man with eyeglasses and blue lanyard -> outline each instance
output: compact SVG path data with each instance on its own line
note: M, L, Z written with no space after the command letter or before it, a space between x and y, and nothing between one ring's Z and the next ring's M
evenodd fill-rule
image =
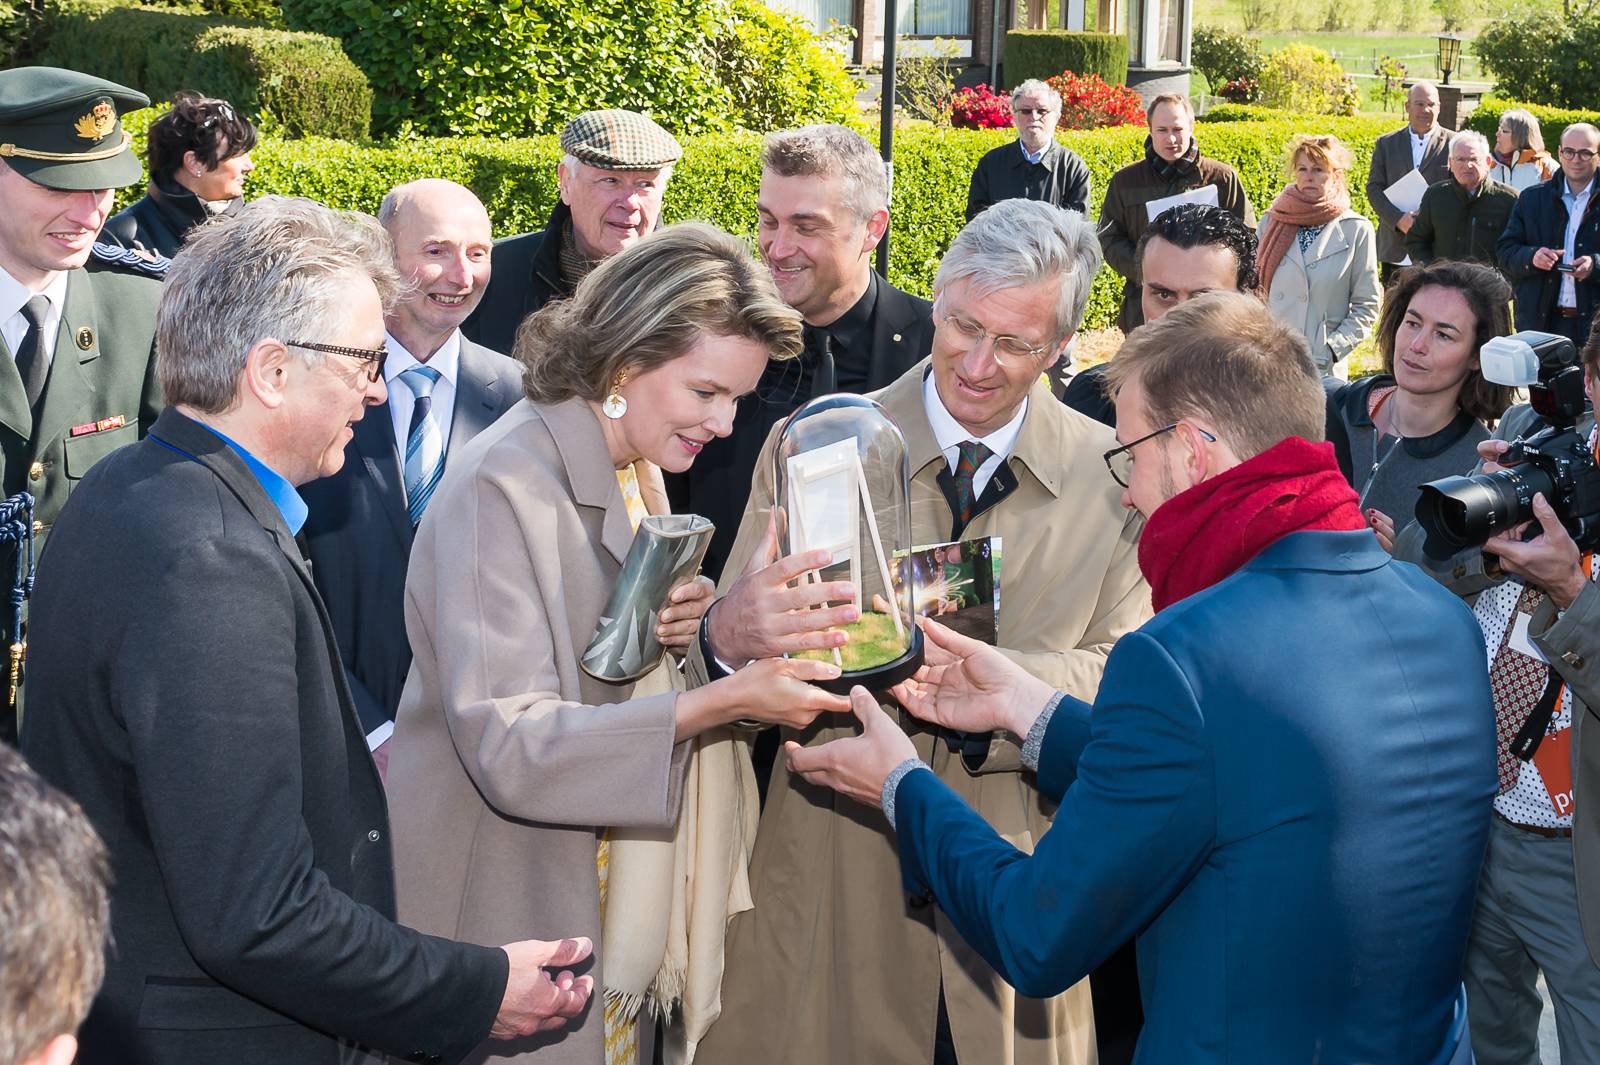
M1094 226L1073 213L1038 201L1005 200L982 213L958 235L935 277L933 354L873 395L904 433L909 463L912 544L992 538L1002 543L997 642L1007 656L1050 684L1092 699L1110 647L1148 615L1148 591L1136 568L1139 516L1124 509L1098 457L1115 443L1112 430L1059 404L1041 375L1059 360L1079 325L1101 257ZM760 821L750 876L755 907L730 923L721 1017L698 1048L698 1065L813 1065L824 1060L835 1065L1084 1065L1095 1056L1089 987L1082 981L1037 999L1019 995L951 926L925 891L903 892L888 828L787 772L776 766ZM774 436L769 433L717 601L708 611L686 667L695 682L758 658L821 646L836 611L796 609L794 559L780 560L733 588L733 577L770 559ZM903 718L917 756L1024 849L1046 832L1053 813L1022 769L1017 742L999 732L943 730ZM845 720L782 735L809 745L854 733ZM824 582L822 594L836 603L850 598L849 590Z
M144 439L98 462L67 501L42 559L33 610L37 646L22 751L42 776L77 800L108 846L112 871L112 951L104 986L81 1033L83 1064L339 1065L365 1047L422 1065L459 1062L486 1039L515 1039L555 1030L586 1008L593 979L570 972L592 949L583 938L476 946L422 935L398 924L385 795L340 662L333 626L295 538L308 513L297 487L341 468L354 424L384 399L384 312L403 290L389 241L375 220L300 200L264 196L230 218L197 229L170 270L157 313L160 383L168 405Z
M1581 350L1588 338L1594 314L1600 309L1600 277L1595 277L1596 256L1600 256L1600 200L1595 182L1600 141L1600 130L1590 123L1574 123L1563 130L1559 150L1560 172L1547 181L1521 192L1496 247L1499 267L1515 285L1515 328L1555 333L1567 337Z
M1462 970L1495 787L1495 723L1480 631L1467 607L1414 567L1394 561L1370 532L1323 436L1325 397L1305 339L1245 294L1210 293L1131 333L1109 373L1117 404L1116 444L1103 454L1124 506L1147 516L1137 556L1158 613L1112 649L1093 700L1050 682L1012 657L926 621L924 669L892 691L901 705L932 728L999 729L1014 740L1041 800L1057 806L1049 831L1023 840L925 762L907 736L859 687L851 696L861 732L826 746L787 746L788 767L807 789L828 788L884 813L907 892L927 892L961 940L1024 995L1048 996L1072 985L1127 938L1136 936L1144 1020L1134 1061L1140 1065L1242 1065L1319 1062L1471 1065Z

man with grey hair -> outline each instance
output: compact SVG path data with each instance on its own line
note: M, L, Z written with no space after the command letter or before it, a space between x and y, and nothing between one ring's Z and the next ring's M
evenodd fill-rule
M730 436L709 442L690 471L667 479L675 508L705 515L717 524L703 569L714 580L720 575L748 496L757 453L770 428L812 397L832 392L862 393L884 387L929 353L933 331L930 304L891 285L872 270L872 254L889 226L889 189L882 158L864 137L842 125L818 125L772 134L766 139L758 201L758 248L784 300L805 318L805 347L801 359L771 362L753 394L741 404Z
M1425 265L1439 259L1479 262L1494 267L1498 239L1508 223L1518 195L1516 190L1489 177L1493 161L1487 140L1477 131L1465 130L1455 134L1449 141L1449 178L1430 187L1424 195L1414 221L1404 240L1406 249L1414 265Z
M1417 170L1430 186L1448 178L1449 140L1453 132L1437 123L1441 103L1437 88L1431 81L1419 80L1408 91L1405 106L1408 125L1378 138L1372 153L1366 189L1368 199L1379 218L1377 254L1380 265L1380 280L1386 287L1397 268L1409 262L1404 241L1416 218L1416 212L1403 209L1390 201L1386 191L1412 170Z
M644 114L617 108L586 112L568 122L559 136L564 156L557 169L559 196L544 229L497 241L493 253L494 276L478 309L464 323L466 337L495 351L512 354L517 331L524 319L552 299L567 298L596 264L656 229L672 168L683 152L676 138Z
M379 768L386 773L389 737L412 656L403 617L405 575L413 536L450 456L521 399L521 366L512 359L463 337L460 325L477 306L491 280L491 224L486 210L472 191L450 180L424 179L395 187L384 198L378 218L393 242L396 268L414 287L386 313L384 378L389 399L356 424L340 472L307 485L303 493L310 510L304 533L317 587L327 605L354 700Z
M1014 198L1039 200L1086 215L1091 192L1091 176L1086 163L1075 153L1056 142L1054 135L1061 113L1062 101L1059 93L1041 80L1028 79L1014 88L1011 95L1013 123L1019 135L1017 141L986 152L975 169L970 183L966 214L968 222L997 201Z
M586 1007L592 978L546 971L582 962L591 949L584 939L477 946L428 937L397 925L387 808L338 656L334 633L295 539L307 512L296 486L337 471L362 411L383 401L384 319L402 289L388 238L372 219L273 196L196 233L171 271L157 311L158 374L168 405L146 439L98 462L64 508L40 567L33 617L38 642L23 749L43 776L78 801L107 844L114 876L112 930L118 948L82 1034L82 1063L326 1063L345 1061L357 1044L420 1062L458 1062L486 1038L520 1038L559 1027Z
M1092 699L1110 646L1149 616L1148 591L1136 567L1137 517L1124 509L1099 456L1115 445L1112 430L1062 407L1041 377L1060 357L1080 323L1100 258L1095 227L1072 212L1034 201L1006 200L985 211L959 234L937 272L933 355L874 396L905 434L911 477L911 543L1003 541L1005 560L997 639L1006 656L1049 684ZM730 923L722 1017L699 1046L700 1065L926 1063L980 1065L1068 1065L1092 1060L1093 1026L1086 983L1044 1000L1020 996L957 934L926 893L902 893L892 831L779 765L760 822L751 873L754 909ZM730 580L765 543L773 498L773 439L769 436L717 601L687 662L696 681L774 651L776 635L807 624L781 584ZM1009 838L1026 849L1047 830L1051 815L1020 764L1018 743L997 732L961 733L903 720L920 759ZM783 735L809 746L854 733L847 721Z

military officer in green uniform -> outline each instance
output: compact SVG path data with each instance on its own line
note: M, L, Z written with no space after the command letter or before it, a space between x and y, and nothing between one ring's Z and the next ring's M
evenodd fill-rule
M155 315L164 265L95 243L112 207L114 189L139 182L143 174L119 115L150 105L146 96L123 86L65 69L27 67L0 71L0 483L7 498L25 490L34 497L33 528L37 553L71 489L93 463L119 446L136 441L154 420L161 402L152 364ZM15 742L19 648L12 647L11 675L0 687L0 737ZM0 554L0 590L7 586L15 556L10 548ZM4 639L12 643L12 607L3 605Z

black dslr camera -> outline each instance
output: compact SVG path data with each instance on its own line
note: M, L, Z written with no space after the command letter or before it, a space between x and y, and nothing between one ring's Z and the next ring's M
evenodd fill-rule
M1540 430L1512 442L1500 462L1510 468L1490 473L1445 478L1423 485L1414 514L1426 533L1425 554L1437 560L1447 559L1466 547L1483 545L1493 534L1533 519L1533 496L1542 492L1581 550L1600 546L1600 473L1586 439L1575 430L1576 421L1589 407L1578 353L1570 340L1553 334L1525 331L1490 340L1480 351L1480 365L1485 378L1497 384L1529 388L1532 407L1546 423Z

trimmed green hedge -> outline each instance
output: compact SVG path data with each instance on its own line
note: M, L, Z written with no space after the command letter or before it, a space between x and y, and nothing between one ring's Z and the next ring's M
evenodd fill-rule
M554 136L513 140L486 138L422 139L366 147L320 138L288 141L267 137L252 154L258 167L246 186L249 197L272 193L307 196L340 208L375 212L385 192L395 184L425 176L449 178L473 188L486 205L499 237L542 227L556 198L555 168L561 154ZM927 297L940 259L961 228L970 174L982 154L1015 136L1011 131L977 131L912 127L896 132L891 242L891 281L905 289ZM1351 180L1353 208L1373 217L1363 191L1365 173L1375 139L1397 126L1393 116L1202 125L1198 135L1204 153L1235 165L1256 211L1262 211L1285 183L1283 154L1290 135L1312 130L1338 135L1358 157ZM732 232L754 236L761 136L751 133L725 133L683 137L684 157L677 166L664 203L667 220L707 219ZM1108 181L1117 169L1141 157L1145 130L1134 127L1059 133L1060 141L1083 157L1095 183L1091 212L1096 215ZM1095 280L1085 326L1102 328L1113 323L1120 298L1121 280L1107 268ZM130 117L129 129L141 140L150 111ZM122 190L118 204L130 202L142 190Z
M1567 126L1581 122L1600 125L1600 111L1576 110L1486 96L1467 120L1466 128L1481 132L1493 145L1500 118L1505 111L1518 108L1525 109L1537 119L1548 151L1552 156L1556 155L1561 136Z
M121 6L114 0L69 0L54 7L48 29L48 42L38 62L82 70L142 90L154 100L165 100L184 88L229 100L267 132L360 139L368 136L373 96L365 77L332 38L265 27L244 21L171 8Z
M1006 33L1003 63L1006 83L1013 87L1030 78L1045 80L1067 71L1082 75L1097 74L1110 85L1126 85L1129 51L1127 35L1051 30L1011 30Z

